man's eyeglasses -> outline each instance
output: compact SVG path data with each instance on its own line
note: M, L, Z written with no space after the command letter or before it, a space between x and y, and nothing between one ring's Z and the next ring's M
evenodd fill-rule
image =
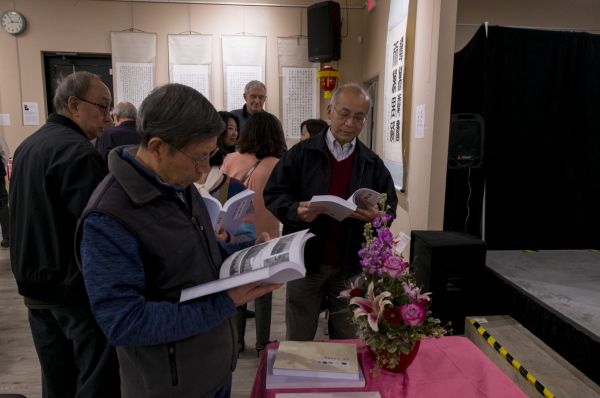
M366 115L363 113L353 113L345 109L343 109L339 111L333 107L333 111L343 120L347 120L351 118L355 123L360 124L358 125L363 124L366 120Z
M110 104L108 105L104 105L93 102L79 97L75 97L82 101L92 105L94 105L101 109L103 112L104 116L111 115L111 114L113 110Z
M219 147L215 147L209 154L206 154L198 158L194 158L181 150L176 148L175 149L182 154L194 162L194 167L198 170L201 165L206 162L215 155L216 155L219 150Z

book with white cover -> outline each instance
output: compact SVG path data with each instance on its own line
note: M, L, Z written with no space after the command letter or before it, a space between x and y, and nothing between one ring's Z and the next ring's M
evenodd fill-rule
M347 200L334 195L316 195L312 197L309 203L309 207L318 206L324 207L326 209L324 213L339 221L343 220L352 214L358 208L367 208L378 204L381 199L381 194L368 188L360 188L353 193Z
M264 242L236 252L229 256L220 267L219 279L182 290L179 301L182 302L253 282L261 281L265 284L278 283L283 283L304 277L306 273L304 262L304 248L307 240L314 236L308 229Z
M214 231L218 232L222 225L228 233L232 235L236 234L239 226L250 209L255 192L249 189L246 189L229 198L222 206L219 200L208 194L200 192L209 214Z
M358 380L358 371L359 367L358 362L356 345L351 343L324 342L304 341L282 341L279 345L273 369L273 375L297 376L323 378L345 379L350 380Z
M311 388L320 388L324 389L333 388L362 388L366 384L362 369L358 366L358 380L341 379L293 376L279 376L273 374L273 366L277 353L277 349L268 349L267 362L266 389L279 389L288 388L292 389Z

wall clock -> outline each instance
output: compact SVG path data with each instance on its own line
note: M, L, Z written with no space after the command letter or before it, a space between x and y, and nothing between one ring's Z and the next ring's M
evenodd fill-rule
M21 33L25 30L26 26L26 20L23 14L16 11L5 11L0 18L1 27L10 34L17 35Z

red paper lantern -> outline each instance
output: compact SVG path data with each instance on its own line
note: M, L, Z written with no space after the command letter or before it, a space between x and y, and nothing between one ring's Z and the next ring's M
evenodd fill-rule
M321 87L324 91L324 98L332 98L332 92L335 88L337 83L337 79L340 75L339 71L328 65L327 65L317 72L317 77L319 78Z

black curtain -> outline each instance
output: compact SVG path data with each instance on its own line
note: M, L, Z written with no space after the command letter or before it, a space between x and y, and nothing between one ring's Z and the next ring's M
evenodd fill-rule
M484 168L471 170L469 182L471 192L469 221L465 231L480 236L481 214L485 186L485 239L490 249L600 249L600 35L498 27L489 27L487 34L482 26L467 47L455 55L452 107L452 113L479 113L485 120ZM466 183L469 170L448 170L445 215L445 229L465 230L464 211L469 188Z

